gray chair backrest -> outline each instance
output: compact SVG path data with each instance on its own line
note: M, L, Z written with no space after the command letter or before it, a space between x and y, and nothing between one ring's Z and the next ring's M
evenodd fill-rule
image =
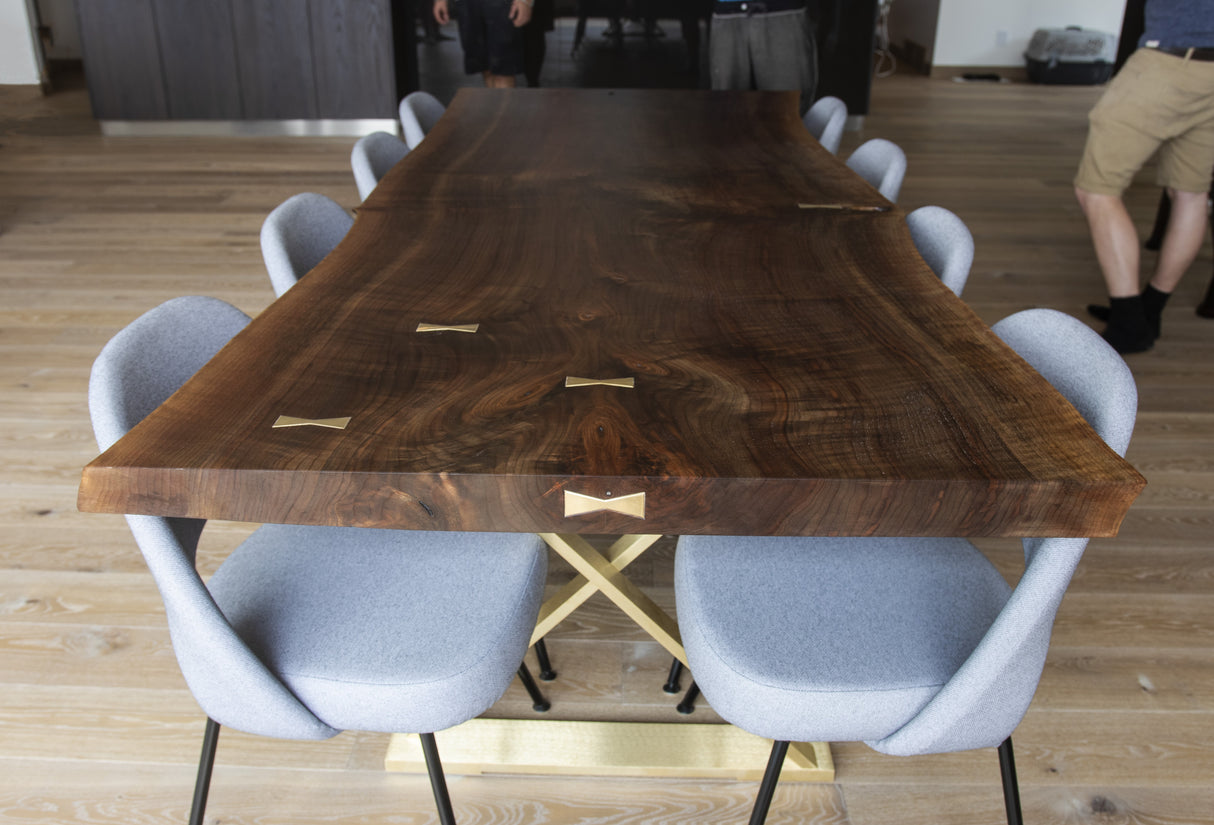
M932 753L996 746L1010 735L1028 708L1040 678L1057 609L1089 539L1083 538L1024 539L1026 567L1011 597L973 653L939 693L903 728L869 746L879 751L896 755ZM1133 376L1123 360L1098 334L1075 318L1047 308L1020 312L995 324L992 330L1062 393L1115 452L1124 455L1132 433L1137 407L1137 391Z
M409 153L409 148L401 139L390 133L379 131L367 135L359 139L354 146L351 153L351 165L360 199L365 200L385 174Z
M864 143L849 156L845 164L858 174L891 202L896 203L907 167L907 160L903 151L893 142L878 137Z
M806 113L803 118L804 125L825 148L833 154L838 153L848 113L846 103L837 97L825 96L815 102Z
M949 210L936 206L925 206L910 213L907 217L907 224L916 247L923 259L947 287L960 297L968 278L974 257L974 243L972 235L962 220Z
M93 365L89 386L89 407L91 420L99 448L104 451L167 399L249 322L249 316L227 303L213 298L194 296L170 300L133 321L107 343Z
M1018 312L996 323L991 329L1059 391L1118 455L1124 456L1132 436L1137 410L1137 391L1133 374L1120 355L1089 327L1070 315L1055 310L1040 308Z
M289 198L273 210L262 224L260 243L264 261L276 296L281 296L313 268L340 243L353 224L353 218L336 202L325 196L313 193L303 193Z
M399 106L399 116L403 129L405 142L410 150L415 149L443 114L446 107L432 95L423 91L416 91L404 97Z
M164 601L173 647L189 688L204 711L216 721L253 733L286 738L326 738L337 733L307 710L241 641L214 602L193 565L203 520L138 516L126 517ZM89 411L98 445L104 451L171 395L250 321L247 315L220 300L196 296L170 300L135 320L107 342L93 365L89 383Z

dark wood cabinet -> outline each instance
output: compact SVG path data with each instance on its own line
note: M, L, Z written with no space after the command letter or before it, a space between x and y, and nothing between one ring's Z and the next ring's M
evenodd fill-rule
M241 119L244 115L234 36L232 8L227 2L198 2L194 0L154 0L153 5L161 58L162 75L168 107L168 117L174 119Z
M398 89L393 0L90 0L78 3L85 69L95 116L101 120L286 120L395 118L399 98L406 90Z
M325 117L350 118L369 116L363 113L374 112L376 116L395 116L397 103L392 45L393 41L391 8L389 2L366 2L362 0L309 0L312 23L312 40L318 105ZM376 44L376 48L365 48L368 42Z
M281 0L241 0L232 5L237 61L245 108L251 112L258 112L260 117L275 119L305 118L314 119L319 117L315 90L316 84L309 13L298 13L284 15L280 13ZM295 3L305 12L307 3Z
M82 40L82 56L87 69L89 88L94 113L98 118L161 119L168 117L168 106L161 68L160 42L156 29L152 0L93 0L77 3Z

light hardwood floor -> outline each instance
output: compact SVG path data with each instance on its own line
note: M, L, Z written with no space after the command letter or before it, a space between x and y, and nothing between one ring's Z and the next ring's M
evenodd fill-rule
M42 97L0 86L0 823L182 823L187 813L203 720L177 672L157 594L121 518L75 512L78 470L95 455L84 397L91 360L109 336L144 310L182 293L216 295L255 315L273 298L257 246L261 220L278 202L300 191L322 192L351 208L358 202L348 163L351 139L106 139L99 136L82 91ZM1150 481L1116 539L1093 541L1064 603L1037 698L1015 737L1026 818L1029 823L1214 823L1214 344L1214 323L1192 313L1212 272L1209 242L1165 314L1164 335L1153 352L1130 357L1141 391L1140 423L1128 456ZM901 206L943 205L963 216L975 235L978 253L964 298L988 323L1027 306L1049 306L1083 316L1083 305L1102 296L1096 264L1069 185L1098 89L968 84L897 76L877 81L865 129L845 135L843 154L871 136L893 138L910 156ZM324 744L275 741L224 731L207 821L417 823L435 821L426 779L382 772L386 736L346 733ZM1003 815L994 751L903 759L881 756L858 744L835 745L837 784L780 786L770 823L1000 823ZM744 821L756 787L739 782L452 776L451 791L461 823L651 823ZM561 679L547 688L560 717L680 722L661 686L669 660L608 605L597 600L549 638ZM632 576L669 607L671 546L669 540L633 567ZM199 559L205 574L249 531L248 525L212 524ZM1146 174L1129 198L1143 232L1152 219L1158 192ZM1016 542L982 543L1009 578L1019 569ZM516 685L492 713L528 716L529 704ZM691 721L715 719L703 705Z

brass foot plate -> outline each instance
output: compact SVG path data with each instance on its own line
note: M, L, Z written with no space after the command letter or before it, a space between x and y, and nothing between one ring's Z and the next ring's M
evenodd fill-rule
M450 774L508 774L651 777L712 778L761 781L773 743L725 724L691 724L477 719L435 734L444 770ZM827 743L795 743L789 750L780 781L834 782L834 767ZM385 761L386 771L424 773L426 769L418 736L410 734L393 735Z

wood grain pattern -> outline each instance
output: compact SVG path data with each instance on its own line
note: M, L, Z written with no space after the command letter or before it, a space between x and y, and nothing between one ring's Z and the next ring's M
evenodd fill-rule
M185 822L204 720L177 673L155 588L122 518L76 511L78 468L95 453L84 395L90 363L109 336L148 308L179 294L214 294L255 316L273 301L256 240L261 221L274 206L298 191L318 191L353 209L359 202L349 169L350 139L105 139L99 135L83 88L42 98L12 86L0 91L0 591L0 821L41 825ZM1153 351L1127 359L1144 391L1130 459L1152 482L1128 513L1117 538L1092 541L1058 615L1055 637L1036 698L1015 738L1026 821L1035 825L1213 825L1214 658L1207 601L1214 598L1214 509L1187 496L1214 483L1214 323L1194 315L1212 270L1210 239L1164 313L1164 334ZM1070 184L1099 87L986 84L897 76L876 81L872 111L862 132L845 132L842 157L868 138L887 137L906 149L911 164L900 202L906 211L933 202L959 213L975 235L977 258L963 298L986 324L1030 306L1050 306L1085 319L1084 305L1100 297L1100 274ZM221 739L209 810L215 822L417 824L437 821L426 779L383 772L387 736L344 734L327 742L295 743L227 731ZM993 751L906 759L875 755L863 744L836 744L837 784L780 786L769 821L774 825L1003 825L998 772ZM590 778L452 777L451 790L458 820L479 825L744 823L757 787L749 782ZM557 718L680 722L661 689L671 658L599 594L556 629L548 641L560 678L546 686ZM627 567L629 577L670 611L670 538ZM246 524L211 521L204 532L198 567L205 579L252 528ZM1149 231L1160 193L1148 168L1126 195L1139 232ZM1018 540L978 539L1012 581L1022 566ZM516 685L490 713L528 719L530 702ZM550 594L571 577L569 566L552 557ZM716 721L703 702L689 721ZM1142 276L1148 278L1155 256L1145 253Z
M1106 448L1072 409L938 282L914 252L901 211L800 210L798 203L891 206L806 135L788 93L463 91L428 140L380 183L342 244L299 285L271 306L176 397L85 470L78 504L85 510L358 526L551 532L962 535L1110 535L1145 482ZM565 517L564 490L600 498L646 493L645 523L612 512ZM342 434L268 427L282 413L311 418L354 417ZM636 390L597 387L564 391L566 375L634 375ZM410 334L421 323L480 323L477 335Z

